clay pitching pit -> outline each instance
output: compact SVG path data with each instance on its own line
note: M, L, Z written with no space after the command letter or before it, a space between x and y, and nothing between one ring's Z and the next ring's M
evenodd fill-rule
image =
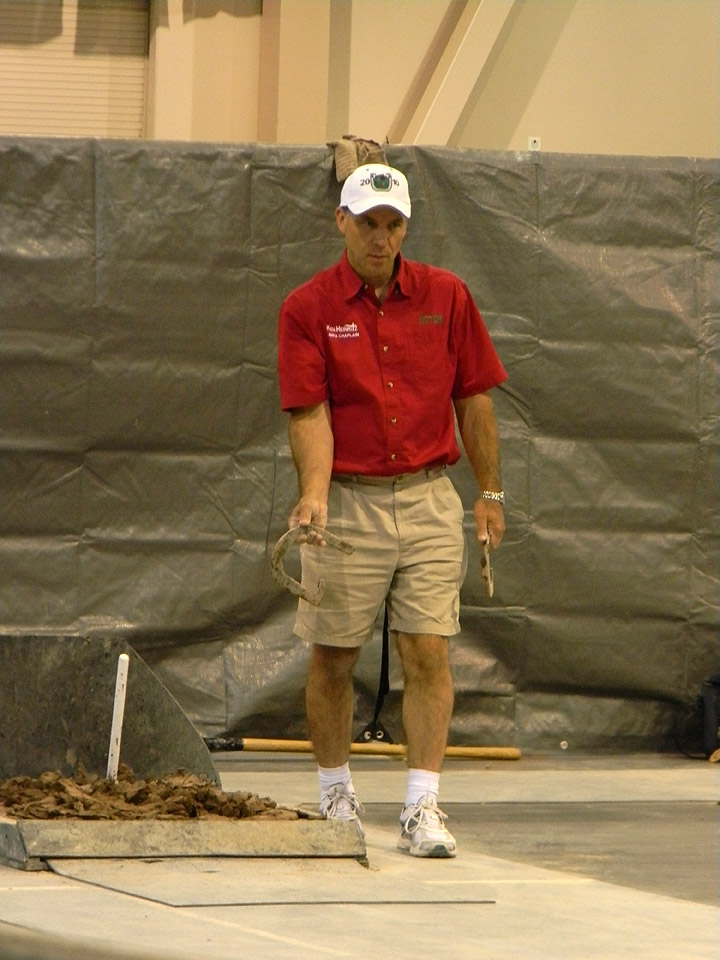
M310 816L302 812L278 806L275 801L247 792L225 793L207 779L182 771L157 779L137 779L129 766L121 764L116 781L89 774L80 768L75 777L65 777L56 771L48 771L37 777L19 776L0 781L0 814L19 819L41 819L78 818L94 820L129 820L244 819L296 820Z

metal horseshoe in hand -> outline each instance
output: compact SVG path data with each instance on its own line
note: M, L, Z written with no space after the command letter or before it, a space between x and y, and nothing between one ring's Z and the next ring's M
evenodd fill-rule
M283 565L283 558L287 549L301 537L306 535L310 532L314 532L322 536L327 545L347 554L354 552L354 547L347 541L343 540L325 529L312 524L302 524L287 531L276 543L271 559L271 568L276 581L294 594L317 606L320 602L324 593L324 583L319 581L316 588L312 590L298 582L287 574Z
M494 592L494 579L493 570L491 564L489 542L483 543L483 555L481 559L481 576L483 580L488 597L492 597Z

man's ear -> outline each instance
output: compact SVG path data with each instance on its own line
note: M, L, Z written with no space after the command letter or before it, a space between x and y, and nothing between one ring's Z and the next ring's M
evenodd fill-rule
M345 229L347 220L347 216L345 212L342 207L337 207L335 211L335 215L337 227L341 234L345 235Z

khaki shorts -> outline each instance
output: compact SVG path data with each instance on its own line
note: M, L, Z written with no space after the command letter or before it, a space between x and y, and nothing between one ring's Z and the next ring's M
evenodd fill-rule
M351 542L356 550L348 556L332 548L307 545L301 547L303 584L314 588L321 579L326 587L319 607L300 599L294 632L304 639L327 646L358 647L370 640L383 603L387 601L390 631L448 636L459 632L459 591L466 572L466 551L463 527L463 505L444 468L433 468L392 478L335 475L330 485L327 530Z

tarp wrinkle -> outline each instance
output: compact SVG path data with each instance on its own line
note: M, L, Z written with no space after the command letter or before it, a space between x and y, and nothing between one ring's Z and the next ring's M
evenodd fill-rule
M338 191L327 146L236 145L0 138L0 327L2 428L0 509L1 631L123 636L141 652L203 734L305 738L303 687L309 652L293 634L294 602L270 577L268 554L286 527L297 486L275 376L278 305L290 290L339 257L342 243L332 220ZM457 694L451 742L553 747L563 738L574 745L650 748L671 744L678 716L696 698L705 677L720 670L718 545L720 244L719 170L713 160L513 154L387 146L388 158L408 174L414 206L404 253L458 272L472 289L510 378L493 396L500 429L508 533L495 559L495 597L483 595L472 527L474 481L464 460L450 471L465 505L470 566L462 597L462 633L451 642ZM360 656L356 688L358 732L372 717L380 658L380 628ZM401 672L393 654L383 724L401 740Z

